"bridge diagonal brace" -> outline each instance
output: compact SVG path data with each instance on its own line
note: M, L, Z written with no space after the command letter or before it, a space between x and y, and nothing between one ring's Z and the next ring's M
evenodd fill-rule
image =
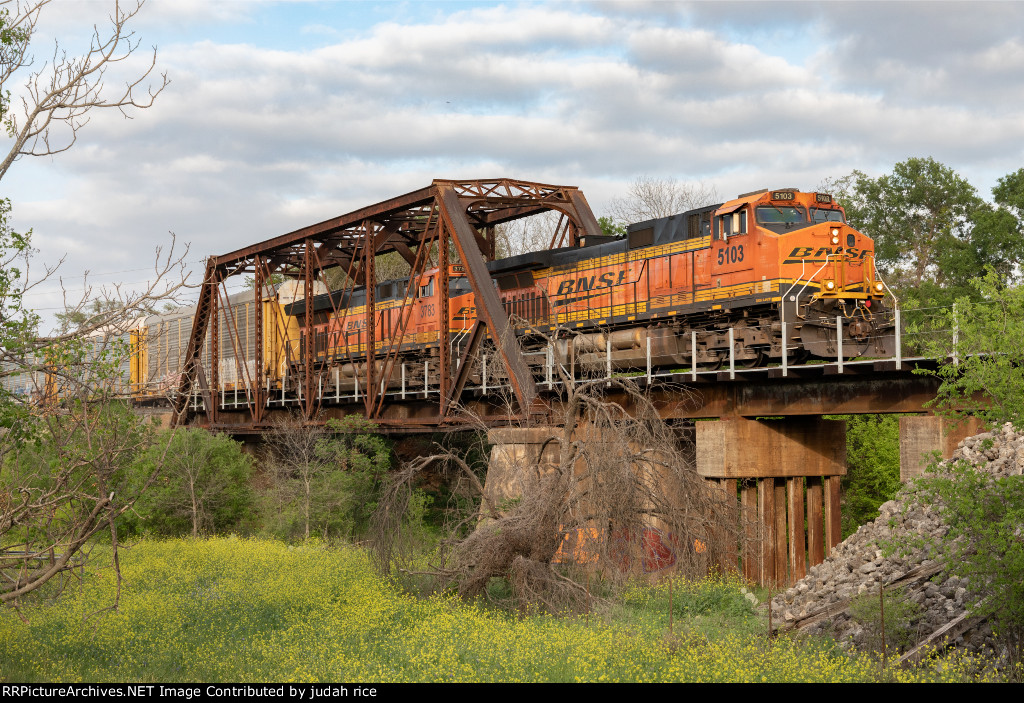
M486 323L477 319L470 332L467 344L460 358L458 371L445 398L441 413L442 417L446 417L451 407L460 397L470 373L473 359L486 333Z
M216 265L215 259L211 257L208 261L202 284L187 348L182 361L182 368L177 394L173 401L172 427L186 423L188 412L188 402L199 373L198 367L202 364L199 359L211 317L215 313L217 288L224 274ZM202 383L207 386L204 397L208 419L212 420L215 409L209 396L208 384ZM211 356L215 358L215 349Z
M454 188L449 184L436 183L438 198L441 202L441 210L454 235L453 239L460 255L477 300L479 313L490 331L500 355L506 367L513 389L523 413L528 413L537 395L535 382L515 339L514 334L485 264L485 257Z
M573 206L577 217L576 220L582 227L586 236L599 236L603 234L602 230L599 223L582 192L574 189L569 194L569 199ZM573 241L573 246L579 246L579 241Z

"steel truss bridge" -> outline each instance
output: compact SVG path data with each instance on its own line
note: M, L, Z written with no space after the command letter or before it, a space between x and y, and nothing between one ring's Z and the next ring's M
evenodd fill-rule
M359 412L385 431L403 433L465 428L467 414L490 425L543 424L556 414L561 385L553 368L554 355L550 347L543 354L544 379L537 382L520 349L485 262L495 260L495 226L551 210L561 216L549 247L579 245L582 237L602 235L599 223L579 188L505 179L466 181L434 180L429 186L208 260L174 402L174 424L193 423L239 435L259 434L273 424L274 414L299 411L311 423ZM406 383L408 364L397 354L408 328L401 326L391 350L377 363L366 363L352 391L329 390L329 368L314 359L314 344L302 345L298 394L272 390L263 364L258 362L232 390L221 390L219 349L224 335L235 345L239 333L228 320L224 330L217 309L228 304L227 281L231 276L253 275L256 291L266 290L275 274L298 280L304 295L306 319L312 320L314 292L321 286L331 292L325 271L344 270L347 291L365 285L367 348L373 348L377 257L395 252L409 264L411 282L436 265L440 290L448 291L450 252L456 250L476 297L479 319L471 326L459 354L446 343L439 344L438 377L432 384L426 373L420 385ZM667 372L651 368L649 347L647 369L630 379L647 391L666 419L873 413L923 412L925 403L935 397L936 379L913 374L914 367L935 368L932 360L902 357L899 342L893 359L810 364L750 369L737 368L732 358L726 368L710 371L695 367ZM469 385L470 361L488 332L496 347L491 360L484 356L482 384ZM265 349L264 306L256 304L255 310L255 349ZM210 337L210 378L200 362L206 336ZM440 295L438 320L449 320L448 296ZM488 364L502 366L502 382L488 381ZM609 350L607 379L614 378ZM680 395L679 385L691 391Z

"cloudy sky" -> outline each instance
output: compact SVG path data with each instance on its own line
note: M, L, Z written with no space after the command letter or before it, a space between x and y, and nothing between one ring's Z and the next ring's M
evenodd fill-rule
M204 256L219 254L427 185L432 178L510 177L581 187L599 216L637 175L705 182L725 197L762 187L814 188L820 181L858 169L877 176L909 156L932 156L957 170L987 196L998 178L1024 165L1024 3L886 2L696 2L363 2L245 0L149 0L132 25L142 45L123 75L144 67L157 46L157 68L172 81L149 110L94 115L71 150L53 157L19 160L3 180L3 194L13 200L16 226L33 228L39 263L66 258L60 271L73 294L86 270L95 284L144 282L156 246L168 244L170 231L192 246L188 259L199 277ZM55 39L72 52L86 46L94 23L102 31L114 0L56 0L42 13L35 50L37 69L50 57ZM56 286L48 283L30 302L42 310L57 307ZM18 84L5 85L18 100Z

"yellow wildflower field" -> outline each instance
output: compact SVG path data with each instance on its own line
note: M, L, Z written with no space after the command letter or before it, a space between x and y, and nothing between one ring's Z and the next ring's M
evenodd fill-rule
M415 598L376 574L366 553L358 548L329 548L319 545L293 546L273 541L227 537L199 540L144 541L121 553L124 585L119 609L96 614L113 601L115 575L109 570L87 570L81 583L51 602L24 603L19 613L0 610L0 681L247 682L315 682L338 681L391 682L701 682L935 680L971 681L970 661L883 672L875 659L849 656L834 647L780 639L769 645L763 635L728 633L712 637L689 630L677 621L674 636L668 636L667 617L623 623L609 618L557 618L540 614L521 618L449 597ZM626 595L634 602L643 601L650 592L640 588Z

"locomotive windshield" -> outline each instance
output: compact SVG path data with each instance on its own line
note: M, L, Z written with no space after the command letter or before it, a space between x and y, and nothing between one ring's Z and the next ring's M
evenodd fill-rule
M833 209L817 208L812 208L811 213L812 219L815 224L826 222L845 222L842 211Z
M806 210L802 207L794 205L773 205L760 206L756 208L756 216L758 224L776 232L780 232L809 226Z

